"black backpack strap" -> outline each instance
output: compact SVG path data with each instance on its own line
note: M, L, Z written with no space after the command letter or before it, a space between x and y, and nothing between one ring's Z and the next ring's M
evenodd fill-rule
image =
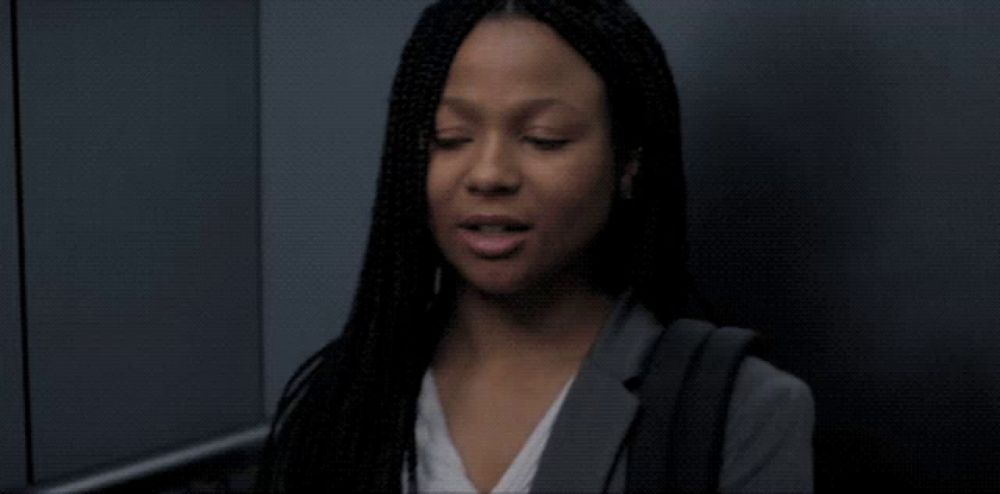
M716 328L708 322L682 319L672 324L658 342L639 391L641 406L628 456L627 473L627 492L717 492L729 399L737 371L755 337L753 331L732 327Z
M670 450L666 447L671 441L670 436L676 402L680 394L690 363L715 327L707 322L680 318L664 330L651 353L638 391L640 407L633 429L627 457L626 474L626 492L665 492L664 487L673 484L671 474L665 466L670 464Z
M723 460L723 449L728 408L737 371L755 337L753 331L732 327L723 327L714 331L706 343L685 382L681 395L670 444L677 483L677 492L719 492L718 482Z

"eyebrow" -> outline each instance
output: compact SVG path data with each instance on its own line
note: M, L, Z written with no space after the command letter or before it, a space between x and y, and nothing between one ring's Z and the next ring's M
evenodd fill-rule
M583 112L573 105L558 98L550 97L542 97L523 100L517 104L516 114L522 118L535 114L550 107L557 106L564 107L577 114L583 115ZM471 118L475 118L479 116L479 111L477 106L468 99L457 97L443 97L440 103L440 107L446 107L464 117Z

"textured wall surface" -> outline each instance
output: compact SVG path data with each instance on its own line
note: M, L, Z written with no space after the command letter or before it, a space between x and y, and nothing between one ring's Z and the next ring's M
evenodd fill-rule
M42 482L77 476L150 457L263 421L258 312L258 119L256 45L257 8L252 2L202 2L51 1L18 3L19 74L24 181L25 259L31 423L35 481Z
M1000 8L985 2L772 2L750 5L737 2L642 2L640 6L666 47L678 78L683 106L691 196L693 264L722 321L749 325L774 336L775 358L814 385L818 414L818 476L821 486L846 487L859 479L880 477L886 486L1000 488L996 469L1000 439L1000 304L1000 121L1000 30Z

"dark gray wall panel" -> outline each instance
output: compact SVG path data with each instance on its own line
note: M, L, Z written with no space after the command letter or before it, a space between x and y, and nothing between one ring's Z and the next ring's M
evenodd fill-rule
M390 85L402 47L424 4L408 0L381 1L377 3L263 0L261 7L262 144L264 280L264 314L266 403L272 412L283 386L296 366L324 343L339 334L347 317L361 264L380 157Z
M1 0L0 5L0 492L22 485L26 482L25 415L22 377L22 332L20 308L20 267L19 263L16 190L14 114L12 30L10 0Z
M984 490L1000 489L1000 341L1000 60L1000 7L994 2L857 2L664 2L649 0L636 3L668 50L681 93L690 188L693 266L721 321L750 325L774 337L775 360L811 382L817 401L817 479L821 487L841 492L865 486Z
M257 178L256 7L253 2L206 2L51 1L20 2L21 84L26 226L26 261L34 456L38 481L85 472L94 467L135 460L251 425L262 419L258 315Z

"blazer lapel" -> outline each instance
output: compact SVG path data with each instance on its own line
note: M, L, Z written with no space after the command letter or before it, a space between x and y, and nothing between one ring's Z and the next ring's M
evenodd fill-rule
M539 466L532 485L532 492L570 492L589 493L602 491L619 449L638 407L638 400L622 386L621 382L610 377L600 369L591 366L582 368L566 397L539 462Z
M641 373L648 353L663 328L646 309L634 303L630 292L626 292L619 300L610 318L582 364L574 382L567 394L539 462L539 466L532 485L532 492L576 492L587 493L604 491L627 433L639 407L638 398L626 387L625 382Z

